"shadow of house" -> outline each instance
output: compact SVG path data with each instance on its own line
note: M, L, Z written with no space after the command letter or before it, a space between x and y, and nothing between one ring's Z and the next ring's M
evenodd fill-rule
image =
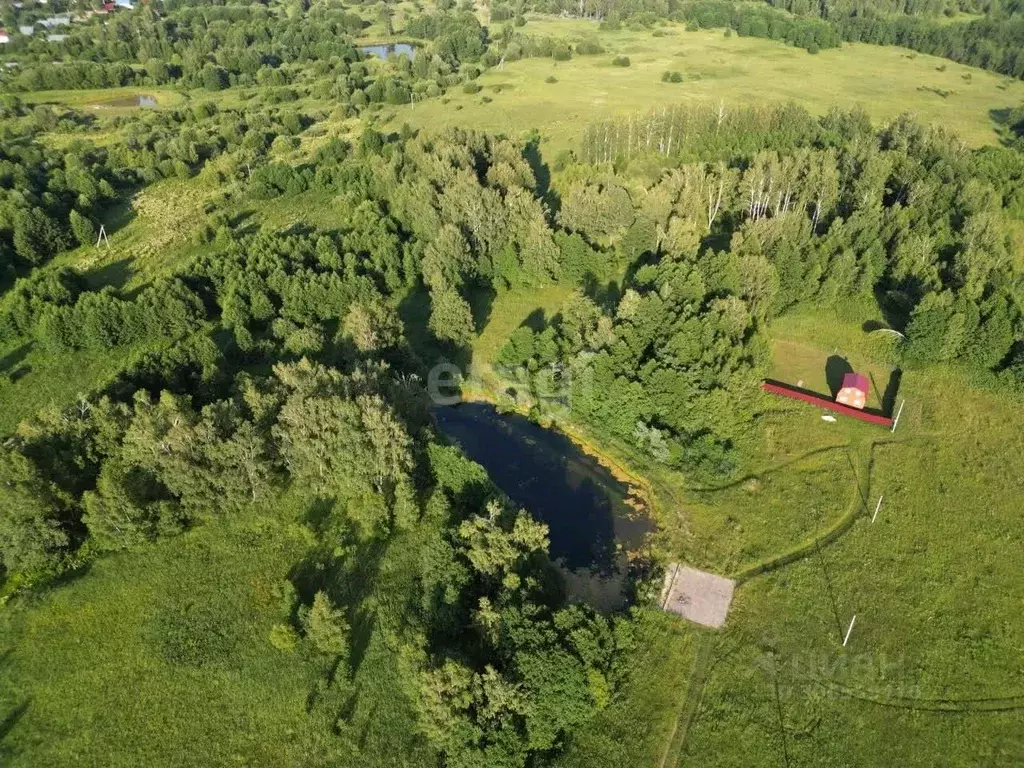
M830 391L831 396L835 398L842 387L844 378L847 374L853 373L854 369L846 358L834 354L827 359L825 367L825 378Z

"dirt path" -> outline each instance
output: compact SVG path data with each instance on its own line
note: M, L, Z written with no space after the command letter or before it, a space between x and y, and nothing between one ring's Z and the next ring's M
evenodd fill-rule
M687 684L686 695L682 702L660 763L660 768L674 768L679 762L684 751L689 730L697 715L708 675L712 667L713 654L716 634L710 630L703 633L695 656L692 671Z

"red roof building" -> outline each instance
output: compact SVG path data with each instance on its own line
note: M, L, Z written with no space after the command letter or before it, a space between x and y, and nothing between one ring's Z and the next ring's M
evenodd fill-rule
M858 409L863 409L866 405L869 388L868 378L863 374L850 372L845 375L840 389L836 397L837 403Z

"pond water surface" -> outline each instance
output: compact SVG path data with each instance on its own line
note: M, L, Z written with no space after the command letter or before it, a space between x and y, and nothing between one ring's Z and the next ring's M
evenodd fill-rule
M142 95L114 99L97 104L96 106L108 108L124 108L133 107L149 108L157 106L157 101L154 96L142 94Z
M642 551L647 534L654 529L652 520L630 503L630 487L616 479L610 471L559 432L542 427L518 414L503 414L487 403L465 403L436 409L435 416L440 429L461 447L467 456L483 466L495 484L515 503L549 526L550 556L564 567L576 592L600 590L606 594L599 600L614 608L626 586L627 551Z
M413 45L405 43L396 43L392 44L367 45L360 48L361 51L377 58L386 59L389 55L393 53L397 55L403 54L407 55L410 59L414 58L416 49Z

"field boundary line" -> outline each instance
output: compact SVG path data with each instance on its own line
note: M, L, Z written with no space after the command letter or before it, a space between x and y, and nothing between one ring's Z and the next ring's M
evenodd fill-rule
M860 692L840 684L816 678L808 678L814 683L832 692L848 698L887 707L914 711L931 712L942 712L954 714L993 713L1020 710L1024 709L1024 694L1006 697L967 699L934 699L903 697L889 697L869 692Z

